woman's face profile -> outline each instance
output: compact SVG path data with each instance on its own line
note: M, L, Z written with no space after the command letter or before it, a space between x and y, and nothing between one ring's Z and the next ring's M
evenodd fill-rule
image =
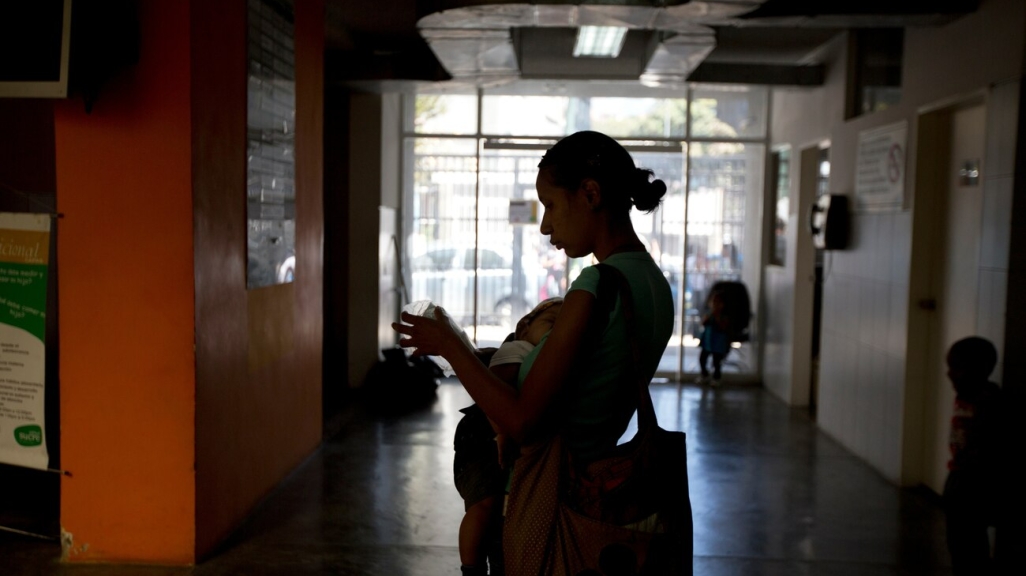
M540 228L541 233L548 236L551 244L573 258L586 256L592 252L585 220L589 212L580 189L569 191L554 184L547 169L541 169L537 177L536 184L539 200L543 207L543 215Z

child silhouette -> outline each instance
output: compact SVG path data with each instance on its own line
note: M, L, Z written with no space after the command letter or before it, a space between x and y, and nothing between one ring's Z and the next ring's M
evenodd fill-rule
M722 363L730 350L730 320L727 314L724 297L721 291L713 290L709 295L707 301L708 313L703 316L702 323L703 329L700 341L701 351L699 361L701 374L696 383L703 384L708 382L715 386L720 384ZM713 374L710 382L707 364L710 355L713 361Z
M995 526L1000 494L998 476L1000 437L1000 387L988 379L997 364L997 351L990 341L977 337L970 337L954 342L947 354L948 377L956 393L950 426L948 474L943 494L946 523L947 543L955 575L988 575L994 570L987 528Z

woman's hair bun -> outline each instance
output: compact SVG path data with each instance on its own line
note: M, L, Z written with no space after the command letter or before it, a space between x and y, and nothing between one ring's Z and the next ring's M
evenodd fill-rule
M640 168L636 168L635 173L637 180L637 184L633 186L632 203L639 210L648 213L656 209L667 191L667 187L663 180L660 179L650 180L654 174L652 170Z
M668 188L662 180L655 179L653 170L636 167L634 160L622 145L607 135L592 131L580 131L561 139L545 153L538 165L539 169L548 171L552 184L573 192L585 178L594 179L602 188L607 205L617 210L629 211L632 205L641 211L651 212L658 207Z

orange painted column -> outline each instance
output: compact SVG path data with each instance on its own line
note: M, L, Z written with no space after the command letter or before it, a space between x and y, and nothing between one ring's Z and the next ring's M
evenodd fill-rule
M87 114L79 98L60 102L55 111L58 210L65 215L58 223L62 466L73 475L62 480L61 513L66 560L190 564L195 560L195 421L194 272L190 88L190 3L177 0L138 1L141 39L140 62L103 86L92 112Z

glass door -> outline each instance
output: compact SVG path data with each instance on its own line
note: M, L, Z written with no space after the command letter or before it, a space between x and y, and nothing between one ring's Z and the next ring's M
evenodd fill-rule
M702 329L702 318L709 311L707 303L711 291L721 282L739 282L747 296L744 303L732 299L731 306L747 306L747 310L729 311L728 315L743 322L743 338L734 342L723 364L724 373L752 374L757 371L756 356L754 352L756 299L758 280L758 234L750 234L752 214L748 207L755 206L761 193L765 146L755 144L718 142L714 143L692 143L690 147L687 207L687 228L683 322L685 355L682 372L689 375L699 372L698 357L700 352L698 339Z
M658 208L649 215L633 209L631 215L635 230L648 248L651 255L668 281L673 298L675 319L673 335L664 353L657 373L675 376L680 368L684 346L690 344L682 314L687 305L685 285L684 250L686 199L685 166L687 145L681 142L675 151L662 151L633 146L629 149L637 166L653 170L656 178L663 180L667 187L667 192Z
M747 292L751 314L745 338L734 344L723 369L727 373L757 375L755 341L761 258L761 212L767 97L764 88L707 86L688 90L650 92L636 88L567 85L562 92L528 82L465 94L419 94L406 100L403 224L406 277L411 300L428 299L443 305L480 347L496 346L512 331L516 321L542 300L562 294L591 259L570 259L552 247L539 231L541 212L535 187L537 165L545 151L566 134L589 128L605 132L625 146L639 167L650 168L668 189L661 205L651 213L632 212L633 225L670 284L675 310L674 333L659 366L657 376L684 380L698 372L698 336L708 294L717 281L740 282Z

